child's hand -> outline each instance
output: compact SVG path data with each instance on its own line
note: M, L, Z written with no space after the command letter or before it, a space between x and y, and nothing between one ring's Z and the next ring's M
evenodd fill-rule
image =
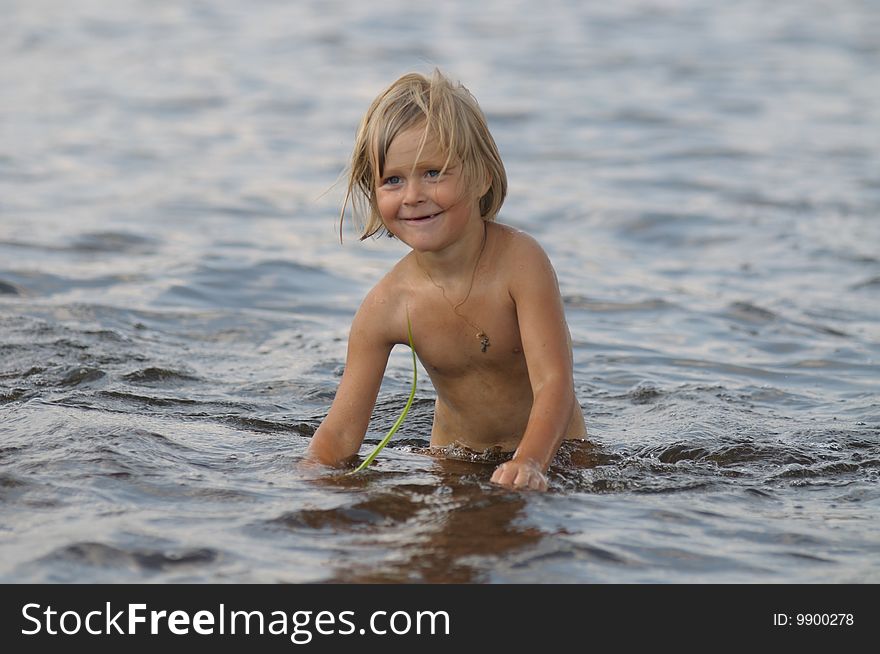
M491 482L510 488L539 490L544 492L548 487L548 481L536 462L529 460L511 460L497 467L491 478Z

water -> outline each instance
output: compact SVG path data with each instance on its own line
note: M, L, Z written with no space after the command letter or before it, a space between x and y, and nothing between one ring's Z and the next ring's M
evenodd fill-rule
M337 2L65 2L6 0L0 40L0 582L879 582L880 308L880 6L860 0L715 3L708 1L481 3ZM423 383L407 423L370 472L356 478L323 476L296 467L340 380L349 321L363 294L403 252L399 243L336 238L337 185L358 119L375 93L405 71L436 65L461 78L481 101L508 167L511 193L500 218L537 236L557 266L574 342L576 392L586 413L594 448L561 452L547 494L509 492L490 485L491 463L427 452L433 391ZM408 351L398 347L392 358L363 452L393 423L409 392Z

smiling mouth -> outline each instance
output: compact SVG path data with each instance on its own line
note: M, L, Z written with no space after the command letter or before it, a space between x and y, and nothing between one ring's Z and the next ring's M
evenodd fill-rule
M408 218L403 218L404 221L409 222L417 222L426 221L438 216L443 212L439 212L432 214L423 216Z

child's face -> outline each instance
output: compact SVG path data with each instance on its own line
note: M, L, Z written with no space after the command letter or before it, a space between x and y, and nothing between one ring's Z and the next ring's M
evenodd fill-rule
M461 176L461 167L458 161L451 160L445 172L441 172L446 162L446 153L439 148L435 138L429 135L420 154L419 147L425 130L420 126L398 133L388 148L383 178L376 181L376 202L385 227L400 240L418 251L438 251L455 242L464 232L471 220L481 220L477 196L466 189Z

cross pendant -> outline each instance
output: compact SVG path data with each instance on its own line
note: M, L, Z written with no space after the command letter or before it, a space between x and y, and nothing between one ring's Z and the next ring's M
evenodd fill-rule
M488 337L485 333L481 332L476 335L480 340L481 348L481 352L486 353L487 349L491 345Z

